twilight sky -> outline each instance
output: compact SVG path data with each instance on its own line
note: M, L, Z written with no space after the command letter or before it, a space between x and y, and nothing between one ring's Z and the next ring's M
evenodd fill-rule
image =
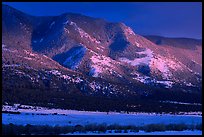
M59 15L66 12L80 13L88 16L102 18L108 21L115 22L122 22L131 27L137 34L146 35L157 35L171 37L184 37L202 39L202 2L3 2L3 4L7 4L17 9L29 14L38 16L55 15Z

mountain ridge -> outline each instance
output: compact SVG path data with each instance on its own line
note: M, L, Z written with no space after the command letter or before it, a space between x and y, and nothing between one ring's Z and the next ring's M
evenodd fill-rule
M119 96L124 98L134 96L140 97L143 96L151 96L155 94L155 91L162 90L172 92L172 91L193 94L200 94L202 86L202 61L201 59L202 53L200 44L194 48L189 44L188 48L181 48L183 43L178 46L173 44L166 46L157 45L154 40L138 35L129 27L122 23L116 23L108 22L102 19L93 18L76 14L63 14L58 16L38 17L30 16L21 12L13 10L13 14L9 14L8 6L4 6L2 16L3 16L2 25L2 53L3 83L3 93L10 96L6 91L8 90L13 92L10 86L13 84L14 90L47 90L59 92L65 91L71 94L83 94L92 96L100 96L115 97ZM183 54L179 54L182 50Z

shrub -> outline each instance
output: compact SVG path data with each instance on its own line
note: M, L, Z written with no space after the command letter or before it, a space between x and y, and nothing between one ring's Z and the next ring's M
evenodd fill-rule
M149 124L151 125L147 125L144 127L144 131L148 132L159 131L165 131L166 129L165 125L161 124Z
M202 130L202 124L199 124L195 126L195 129L200 130Z
M187 130L188 129L187 125L183 124L176 124L174 130L177 131Z
M81 125L77 125L75 126L74 127L74 131L84 132L85 130L85 128Z
M98 125L98 131L102 132L106 132L107 128L107 125L105 124L102 124Z
M128 133L127 128L126 130L125 128L124 133Z
M88 124L90 125L85 125L85 130L88 131L96 131L97 129L97 125L95 124Z
M54 126L54 127L46 125L44 126L35 125L31 125L27 124L28 125L24 126L15 125L11 123L12 124L4 125L6 124L2 124L2 134L5 135L23 135L21 134L28 135L53 135L64 134L68 133L79 132L93 131L91 132L105 132L108 130L109 133L112 133L112 129L115 133L121 133L123 129L125 134L126 133L127 133L129 129L132 132L139 132L139 130L143 130L146 132L162 131L169 130L175 131L190 130L202 130L202 124L195 125L175 124L164 125L162 124L153 124L137 127L139 126L120 126L116 124L107 126L106 124L102 124L98 125L94 124L90 124L85 126L80 125L72 126Z
M118 133L121 133L122 131L123 130L118 130Z
M3 130L1 131L3 131L3 135L15 135L16 134L14 126L15 125L11 123L8 125L2 125Z
M53 130L54 134L56 134L56 135L61 133L61 128L57 125L56 125Z
M112 124L114 125L109 125L107 128L107 129L112 130L121 129L121 126L117 124Z

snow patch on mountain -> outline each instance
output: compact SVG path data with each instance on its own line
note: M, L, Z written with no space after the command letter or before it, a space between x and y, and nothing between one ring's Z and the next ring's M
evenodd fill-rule
M142 55L143 54L147 56L140 58L135 58L134 60L130 60L126 58L119 58L119 61L127 63L133 66L141 65L142 64L149 65L151 60L153 56L153 52L149 49L147 49L141 52L138 52L136 53Z
M28 60L35 60L32 58L26 57L22 57Z
M174 82L170 81L157 81L155 82L161 84L165 85L166 89L167 88L173 87L172 86Z
M99 44L102 42L96 40L96 39L91 37L90 35L80 28L79 27L78 31L80 35L80 37L82 37L83 39L83 37L87 38L93 42Z
M70 82L79 84L80 83L84 81L82 78L78 77L77 77L74 75L68 76L70 75L63 74L58 70L50 70L52 71L47 71L47 72L52 74L56 76L64 79L69 81Z
M154 55L152 50L146 48L145 50L140 52L135 52L140 55L145 55L145 57L137 58L133 59L135 60L130 60L126 58L119 58L119 61L127 63L133 66L146 65L152 70L150 71L157 71L161 72L163 78L166 79L170 79L172 76L172 74L170 70L171 69L175 71L180 70L182 70L182 66L177 62L174 60L173 59L164 57L160 55ZM139 80L144 82L145 79L148 79L143 77L144 78L139 78ZM138 42L137 44L136 42L137 46L139 46Z
M138 77L133 77L133 79L134 79L141 82L146 84L150 82L150 77L146 76L136 76Z
M135 44L137 47L141 47L139 43L137 42L135 42Z
M145 84L150 84L148 83L155 84L161 84L165 86L167 88L171 88L174 82L170 81L165 80L167 81L160 81L153 78L153 80L151 77L143 75L141 75L138 73L131 73L131 74L136 76L137 77L133 77L133 79L141 82Z
M62 75L60 74L62 73L57 70L53 70L49 71L49 72L55 75Z
M101 88L100 84L99 84L94 81L90 83L89 84L89 85L93 91L100 90Z
M27 50L22 50L28 55L34 57L38 56L38 54L33 53Z
M129 27L127 26L123 23L121 23L124 29L123 28L123 32L124 32L126 36L131 35L135 35L134 31Z
M94 38L93 38L87 33L82 29L78 27L77 28L78 33L79 31L80 37L84 38L84 37L89 39L90 40L95 43L100 44L100 41L98 41Z
M202 64L201 64L196 61L192 59L192 63L193 62L197 64L202 66Z
M7 65L9 64L3 64L2 67L20 67L22 65L16 64Z
M97 68L98 69L94 68L91 68L89 72L89 76L90 75L94 77L98 77L99 75L99 73L103 72L101 70Z
M171 73L170 73L168 68L165 62L162 58L153 58L151 62L151 68L155 68L159 70L162 74L163 78L169 78L171 75Z
M97 50L104 51L102 48L98 47L96 47Z
M97 56L93 55L91 58L92 62L93 62L92 67L93 69L92 70L94 73L93 77L94 75L94 77L98 77L98 74L103 72L105 68L104 66L106 66L110 68L110 67L113 68L114 67L111 63L111 59L107 57L103 56Z
M120 90L116 87L118 86L113 85L110 83L101 83L94 81L93 81L89 83L89 85L93 92L94 91L95 92L102 91L103 94L114 94L118 92Z
M50 24L49 28L51 29L52 27L55 23L55 21L54 21Z
M108 72L113 73L113 69L115 69L115 64L117 64L117 62L115 62L109 57L105 57L107 56L100 55L94 52L92 52L96 54L92 55L92 57L90 58L92 62L91 67L91 73L93 77L98 77L100 73L103 73Z
M127 63L133 66L148 65L152 72L153 71L157 71L161 72L163 78L168 80L169 79L172 77L172 74L170 70L171 69L176 70L174 71L180 70L183 68L177 63L173 60L159 55L153 55L153 51L152 51L149 49L145 49L144 51L138 52L136 53L140 55L145 55L145 57L137 58L133 59L135 60L130 60L126 58L119 58L119 61ZM149 83L149 77L145 76L141 76L143 77L138 76L136 79L144 83ZM172 85L171 84L171 82L168 82L166 81L162 83L165 84L168 86Z
M44 39L42 38L38 39L31 41L34 43L38 43L39 41L39 43L43 42Z
M2 45L2 50L4 51L13 52L17 52L17 50L9 49L7 45L3 44Z
M69 21L68 19L67 21L62 24L66 25L70 22Z
M171 74L170 68L176 71L178 70L182 70L182 67L178 64L180 63L177 63L171 59L163 57L163 56L158 55L153 58L152 59L150 65L151 68L153 68L157 69L161 72L164 79L170 79L172 76L172 72Z
M78 31L79 34L81 38L87 38L91 41L95 43L100 44L101 42L92 37L81 28L79 26L78 27L76 23L68 20L63 24L68 24L74 27L75 30Z
M44 39L42 37L39 42L41 43Z
M63 65L64 65L69 68L72 69L73 69L77 68L86 52L87 49L85 47L81 46L73 48L67 53L68 56L64 62L63 61Z
M6 45L4 44L2 44L2 48L6 48Z
M63 75L60 71L56 70L50 70L52 71L47 71L50 73L54 75L64 79L67 80L71 80L71 77L67 75Z
M134 31L129 27L126 27L124 31L125 33L126 34L131 35L135 35Z
M189 87L197 87L197 86L191 83L186 83L188 82L184 81L184 84Z
M64 31L68 33L69 33L69 30L66 28L64 28Z
M188 83L185 85L189 86L193 86L193 84L192 83Z

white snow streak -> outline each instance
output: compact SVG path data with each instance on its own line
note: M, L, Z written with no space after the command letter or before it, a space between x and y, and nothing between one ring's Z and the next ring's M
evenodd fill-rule
M55 23L55 21L54 21L50 24L49 28L51 29L52 27Z
M139 55L143 54L147 55L146 56L142 58L135 58L134 60L130 60L126 58L120 58L118 59L122 62L125 62L133 66L135 66L143 64L149 65L150 62L153 56L153 52L149 49L145 49L147 50L141 52L137 52L137 54L141 54Z

